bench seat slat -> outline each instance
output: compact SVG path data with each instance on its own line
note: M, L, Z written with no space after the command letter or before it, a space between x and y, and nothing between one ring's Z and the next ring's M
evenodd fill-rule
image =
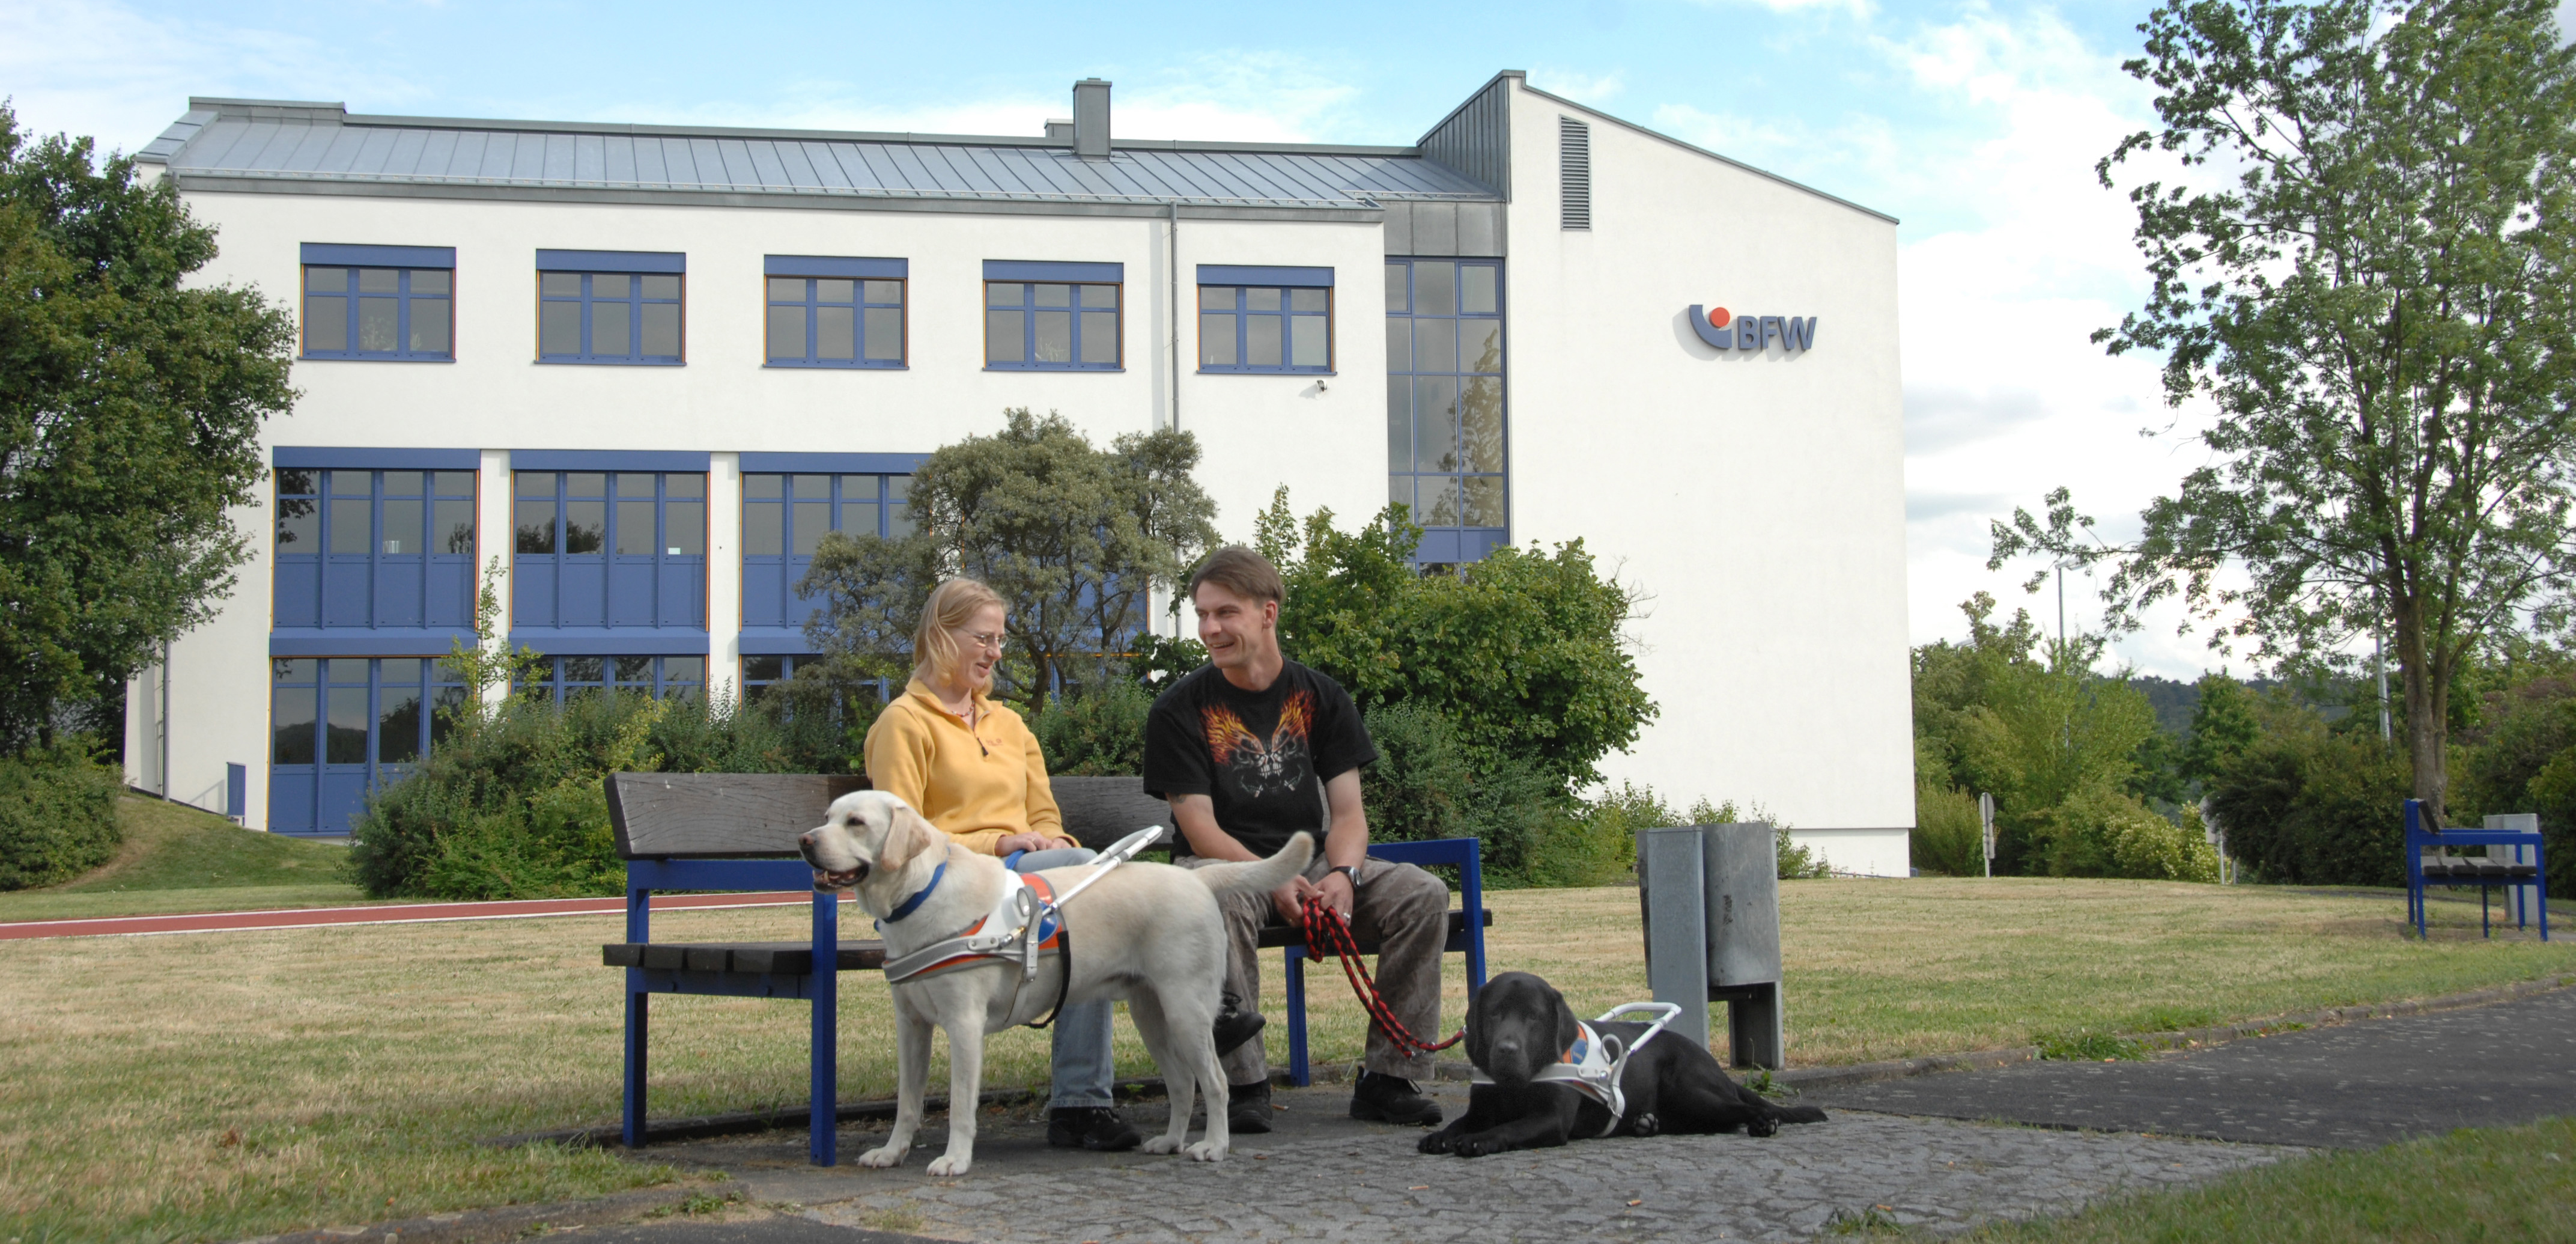
M810 942L771 942L767 943L607 943L602 946L602 965L611 967L682 971L809 975L814 961ZM881 940L842 941L838 947L839 971L881 971L885 955Z

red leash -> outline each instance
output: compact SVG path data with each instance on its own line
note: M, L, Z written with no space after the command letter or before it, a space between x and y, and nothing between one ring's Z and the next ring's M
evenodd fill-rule
M1346 921L1319 896L1309 896L1303 907L1305 942L1309 957L1321 961L1328 951L1339 957L1356 995L1368 1011L1373 1026L1389 1040L1403 1057L1414 1057L1455 1046L1464 1036L1463 1028L1437 1044L1426 1043L1409 1032L1380 997L1372 977L1360 962L1360 954Z

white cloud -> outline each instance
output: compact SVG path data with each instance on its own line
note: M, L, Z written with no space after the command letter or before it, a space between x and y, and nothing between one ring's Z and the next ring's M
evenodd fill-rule
M185 112L188 95L335 99L354 82L379 101L400 102L417 94L409 82L376 62L358 70L310 37L284 31L139 13L112 0L0 4L0 74L25 130L95 136L103 148L133 149L147 143Z
M1532 86L1577 102L1601 108L1625 90L1624 71L1616 70L1598 76L1551 69L1533 68L1528 76Z

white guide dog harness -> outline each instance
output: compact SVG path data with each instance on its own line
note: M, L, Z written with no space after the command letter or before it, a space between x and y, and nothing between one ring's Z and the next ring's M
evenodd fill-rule
M1093 871L1058 895L1044 877L1008 871L992 909L961 932L886 962L882 971L889 983L996 962L1016 962L1021 968L1010 1013L1016 1022L1044 1024L1034 1018L1022 1020L1017 992L1035 979L1043 960L1068 953L1061 907L1150 844L1162 833L1160 827L1149 827L1126 836L1087 863ZM900 920L938 885L945 865L928 886L904 902L885 922ZM1056 1005L1045 1014L1048 1021L1059 1008L1071 978L1069 963L1057 990Z
M1628 1059L1667 1027L1682 1012L1679 1004L1646 1002L1621 1005L1588 1022L1578 1021L1578 1035L1557 1061L1534 1073L1532 1083L1563 1083L1607 1108L1610 1116L1596 1136L1607 1135L1618 1127L1625 1114L1625 1099L1620 1082ZM1598 1033L1591 1025L1607 1022L1632 1012L1650 1012L1657 1015L1650 1027L1631 1044L1623 1045L1618 1035ZM1481 1073L1473 1078L1473 1083L1494 1083Z

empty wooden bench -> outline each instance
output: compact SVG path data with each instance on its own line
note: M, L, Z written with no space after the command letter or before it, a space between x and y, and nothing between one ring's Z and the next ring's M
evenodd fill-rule
M2549 940L2545 868L2542 862L2542 839L2535 816L2489 817L2489 828L2427 828L2420 801L2409 799L2403 803L2409 914L2421 940L2427 936L2426 890L2432 885L2475 886L2480 889L2482 935L2491 935L2487 905L2492 890L2528 888L2537 902L2513 904L2518 927L2528 916L2527 907L2536 907L2541 940ZM2452 848L2486 847L2486 858L2452 857ZM2500 821L2526 821L2530 829L2508 829L2496 824ZM2497 856L2497 847L2512 850L2511 857ZM2528 850L2528 862L2519 857Z
M809 1158L815 1165L835 1165L837 980L840 972L881 970L885 955L881 940L840 937L838 895L814 895L810 938L801 942L657 943L650 938L651 896L657 891L809 891L813 872L796 852L796 837L819 824L833 799L868 786L861 776L618 773L607 780L607 800L618 852L627 863L627 940L603 946L603 963L627 970L622 1141L636 1148L646 1143L650 997L656 993L805 999L812 1005ZM1140 778L1112 776L1051 778L1068 834L1097 850L1146 825L1162 827L1168 851L1171 833L1168 804L1143 795ZM1450 913L1446 951L1467 954L1471 995L1485 981L1484 931L1491 921L1481 902L1480 852L1474 838L1372 846L1371 855L1399 862L1458 866L1465 908ZM1265 931L1261 945L1285 948L1292 1080L1309 1083L1302 969L1304 946L1296 931L1282 927Z

